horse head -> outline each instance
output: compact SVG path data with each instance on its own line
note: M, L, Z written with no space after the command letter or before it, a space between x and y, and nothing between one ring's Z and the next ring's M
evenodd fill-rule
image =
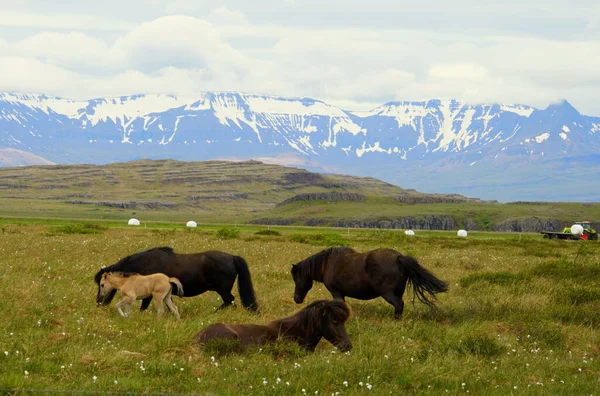
M306 309L309 313L308 321L309 319L308 328L312 327L317 334L314 334L319 338L324 338L343 352L348 351L352 349L352 343L346 331L345 324L351 315L351 311L348 305L343 300L331 300L333 301L320 300L309 305Z
M95 282L98 284L98 288L96 300L96 305L98 306L103 305L107 305L111 302L115 295L117 291L116 289L105 290L102 285L102 281L105 277L104 275L108 273L103 266L96 274L94 278Z
M304 271L296 264L292 266L291 273L295 284L294 299L295 303L299 304L303 302L306 296L309 291L313 286L313 279Z

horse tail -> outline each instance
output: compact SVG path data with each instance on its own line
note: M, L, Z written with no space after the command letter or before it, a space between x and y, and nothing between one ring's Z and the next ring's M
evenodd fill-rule
M432 300L436 299L435 293L447 292L448 288L448 283L439 279L428 270L421 266L415 258L410 256L398 256L397 258L398 262L407 275L409 285L412 286L414 296L418 298L421 302L431 306L435 303ZM428 297L432 297L431 301Z
M183 287L181 283L178 279L179 278L171 277L168 279L172 286L172 292L177 295L177 296L182 297L184 296L184 292Z
M258 307L249 269L246 260L239 256L233 256L233 263L238 275L238 289L242 305L250 311L257 311Z

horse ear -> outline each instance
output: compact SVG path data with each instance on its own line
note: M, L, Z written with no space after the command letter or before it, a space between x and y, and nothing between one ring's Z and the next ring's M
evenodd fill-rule
M291 270L292 274L295 274L296 273L298 269L296 265L294 264L293 263Z

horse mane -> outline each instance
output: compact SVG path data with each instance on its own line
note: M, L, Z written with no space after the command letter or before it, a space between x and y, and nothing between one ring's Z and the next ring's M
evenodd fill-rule
M97 284L99 284L102 274L106 272L128 272L123 270L128 267L130 262L138 259L142 256L155 252L160 252L165 253L170 255L175 254L173 247L158 247L149 249L145 251L135 253L127 256L123 258L116 263L106 267L103 267L95 274L94 279Z
M276 321L275 323L288 322L294 322L299 325L302 329L308 333L315 333L323 327L324 323L323 319L326 315L328 319L346 322L351 316L351 310L347 304L341 300L318 300L310 304L300 311L293 315Z
M126 278L136 275L139 275L139 273L133 272L115 271L110 273L121 277ZM109 272L111 271L106 271Z
M331 255L347 253L353 253L356 251L349 247L342 246L338 247L331 247L323 250L311 256L296 264L300 276L304 276L306 275L315 280L319 280L322 278L323 266L327 261Z
M174 251L175 250L171 247L163 246L165 247L158 247L150 249L141 253L149 252L155 250L160 250L166 253L171 254L175 254Z

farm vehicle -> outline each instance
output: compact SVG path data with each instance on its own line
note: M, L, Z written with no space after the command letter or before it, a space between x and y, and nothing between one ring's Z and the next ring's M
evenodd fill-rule
M575 223L570 227L565 227L562 232L546 231L541 231L544 239L583 240L598 240L598 232L591 227L591 222L587 221L581 221Z

